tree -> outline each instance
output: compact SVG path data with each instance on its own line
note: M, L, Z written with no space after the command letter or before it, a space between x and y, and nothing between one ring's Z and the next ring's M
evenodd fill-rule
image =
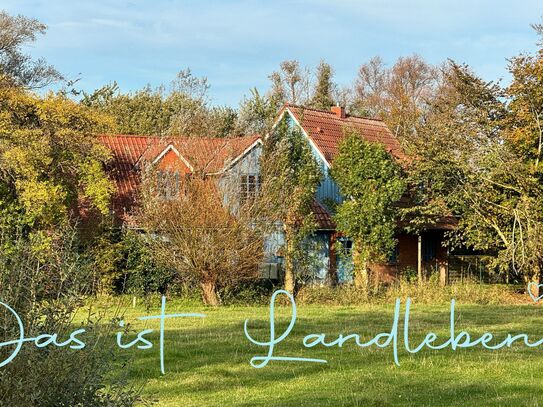
M335 85L332 80L333 76L333 71L331 66L323 60L321 60L317 68L316 78L316 82L313 95L309 103L309 106L317 109L328 110L334 105L333 95L335 91Z
M186 192L177 199L163 200L153 192L154 179L152 169L148 175L142 218L143 223L150 232L155 232L158 236L153 240L154 254L159 262L175 269L182 281L195 282L201 287L204 302L215 307L221 303L217 293L219 288L257 277L258 267L263 260L264 240L257 225L251 203L246 203L242 210L232 211L229 205L224 205L222 192L218 190L216 180L196 173L184 179L182 189Z
M296 263L298 258L302 256L304 240L313 232L316 226L311 207L316 192L322 178L322 173L311 151L310 146L298 127L291 124L286 115L276 126L265 142L261 167L262 175L264 182L261 195L269 199L269 211L268 219L281 220L285 239L284 255L285 259L285 289L294 293L297 287L297 276Z
M333 163L331 174L346 199L337 206L335 218L338 229L353 239L353 258L355 269L355 285L360 288L367 287L368 281L367 263L383 260L393 251L396 243L394 235L399 214L396 204L405 191L405 184L400 167L382 145L366 141L354 130L347 129L345 137L339 147L339 153Z
M454 246L465 246L497 254L493 265L498 270L508 274L513 271L526 280L539 279L542 268L542 192L541 184L534 170L535 157L533 147L528 155L519 154L519 144L513 143L520 131L509 123L519 123L524 97L522 93L509 104L504 103L505 94L498 85L481 80L467 67L450 62L440 94L426 116L420 130L420 141L412 147L417 159L412 162L410 170L411 184L421 186L413 190L415 206L407 210L407 216L417 215L426 221L439 214L456 214L459 218L458 230L451 236L450 244ZM523 77L519 72L514 81L515 87ZM533 146L537 146L537 132L535 134Z
M256 88L251 90L251 96L243 100L240 105L236 128L239 133L246 134L257 134L266 135L271 129L279 107L278 102L267 96L260 94Z
M515 57L510 60L509 69L513 79L506 92L511 99L509 106L510 114L508 126L507 137L516 150L532 167L533 172L541 178L542 174L540 164L543 152L543 48L537 54L533 55L526 54ZM543 39L543 24L535 24L534 28ZM539 45L543 45L543 40Z
M272 87L270 91L270 98L282 105L287 102L294 104L305 104L309 98L310 81L309 76L309 70L301 67L299 61L295 60L286 60L280 63L280 70L272 73L269 77L272 83Z
M227 107L209 107L208 93L209 87L206 78L196 78L188 68L179 72L169 87L161 86L154 89L149 86L135 92L122 93L115 82L104 86L90 94L83 93L82 104L90 107L101 113L111 116L115 122L117 132L128 134L216 137L225 137L235 132L235 126L237 115L235 111Z
M29 89L41 88L51 84L62 79L62 77L56 69L49 65L42 59L35 60L21 51L21 48L36 41L37 36L46 32L46 26L35 19L28 18L20 15L16 16L10 16L4 11L0 11L0 86L18 86Z
M399 58L391 68L387 68L380 58L376 57L361 66L358 75L356 86L358 97L357 109L360 114L381 117L389 127L402 141L416 136L416 130L424 112L436 93L440 82L440 73L437 68L427 63L417 55Z
M15 228L22 227L37 239L36 245L50 241L55 229L71 221L81 219L84 211L107 216L113 187L102 167L109 157L107 150L98 143L94 135L107 128L110 123L103 117L61 95L48 94L44 99L16 87L0 88L0 189L2 193L0 200L0 228L9 233Z

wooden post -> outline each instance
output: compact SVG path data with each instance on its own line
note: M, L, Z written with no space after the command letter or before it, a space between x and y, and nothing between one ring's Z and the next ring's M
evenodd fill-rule
M337 264L337 260L336 251L338 248L335 246L338 245L337 240L337 236L336 232L332 232L329 237L329 262L328 281L330 285L335 286L338 284Z
M447 283L447 266L446 262L443 261L439 263L440 281L440 285L444 287Z
M417 258L417 269L419 284L422 284L422 237L419 233L418 237Z

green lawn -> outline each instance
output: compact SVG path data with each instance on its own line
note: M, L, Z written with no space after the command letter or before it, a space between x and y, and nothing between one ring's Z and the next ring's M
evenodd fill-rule
M129 374L136 384L146 380L145 395L158 400L161 406L368 406L395 405L432 406L462 405L467 406L535 406L543 404L543 352L539 349L529 349L520 345L495 351L478 348L434 351L426 349L412 356L400 347L400 368L393 363L392 349L358 348L352 343L340 348L304 348L302 338L309 333L325 333L335 338L340 333L358 333L366 340L391 328L394 305L353 307L325 306L299 306L297 323L290 336L276 347L275 355L328 359L328 364L271 361L264 369L255 369L248 364L252 356L265 354L265 350L248 342L243 331L243 321L250 318L250 333L262 340L268 340L268 307L227 307L212 309L200 305L186 306L175 300L168 301L166 313L199 312L207 314L205 319L185 318L166 321L165 340L165 376L161 376L158 346L158 321L135 322L137 316L160 314L158 298L149 312L143 307L127 307L124 318L136 329L155 328L155 332L151 337L155 346L148 350L117 350L119 355L135 355ZM456 304L456 330L468 330L473 338L487 331L504 338L508 332L532 334L534 340L543 336L543 308L532 305L486 306ZM410 328L414 342L420 341L430 329L446 340L449 330L449 307L445 305L433 306L413 304ZM281 308L278 312L277 332L282 333L290 319L289 308Z

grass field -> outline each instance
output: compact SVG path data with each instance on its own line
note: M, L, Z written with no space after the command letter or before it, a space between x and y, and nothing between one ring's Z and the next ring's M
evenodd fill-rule
M187 318L167 320L165 328L165 375L161 377L158 341L158 321L136 321L136 317L161 313L158 298L147 311L142 305L134 308L127 302L124 317L136 331L146 328L156 329L149 337L155 346L147 350L116 350L121 356L134 355L128 376L135 383L146 382L145 395L162 406L383 406L391 405L440 406L460 405L467 406L543 406L543 353L540 348L530 349L520 345L493 351L479 348L435 351L425 349L414 355L409 354L400 346L400 367L393 364L392 349L359 348L353 343L346 343L343 348L303 348L303 337L311 333L325 333L335 339L339 333L358 333L366 340L381 332L389 331L393 317L393 305L350 307L328 306L298 306L298 319L292 332L285 341L277 345L274 355L327 359L328 364L272 361L264 369L255 369L248 364L252 356L265 354L266 350L249 342L243 332L244 319L250 318L249 332L259 340L269 340L268 307L227 307L212 309L197 304L189 306L173 299L167 302L167 313L200 312L207 315L205 319ZM489 331L501 339L509 333L528 333L535 340L543 336L543 308L535 305L490 306L456 304L456 330L468 330L473 338ZM446 340L449 332L449 305L430 306L413 304L410 329L413 342L421 341L430 329ZM282 333L290 320L290 308L283 307L277 311L277 333Z

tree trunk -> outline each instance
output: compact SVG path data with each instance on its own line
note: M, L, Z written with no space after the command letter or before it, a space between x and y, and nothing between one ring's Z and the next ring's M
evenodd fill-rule
M532 295L533 298L538 298L540 294L539 283L540 285L540 274L536 273L533 277L528 279L530 283L531 282L535 283L533 284L529 284L530 291Z
M294 227L291 226L291 222L287 220L284 225L285 243L285 257L284 255L285 262L284 289L288 291L294 295L296 287L296 277L294 267L294 263L295 249L293 243L295 232Z
M220 305L220 303L216 290L216 284L213 282L202 282L201 285L204 303L207 305L216 306Z
M356 288L361 289L368 290L369 278L366 261L362 256L360 252L356 248L356 243L353 248L353 255L354 277L354 284Z
M284 286L285 290L290 292L290 293L294 294L296 286L296 281L295 277L293 259L293 255L290 243L288 237L286 243L285 267Z

